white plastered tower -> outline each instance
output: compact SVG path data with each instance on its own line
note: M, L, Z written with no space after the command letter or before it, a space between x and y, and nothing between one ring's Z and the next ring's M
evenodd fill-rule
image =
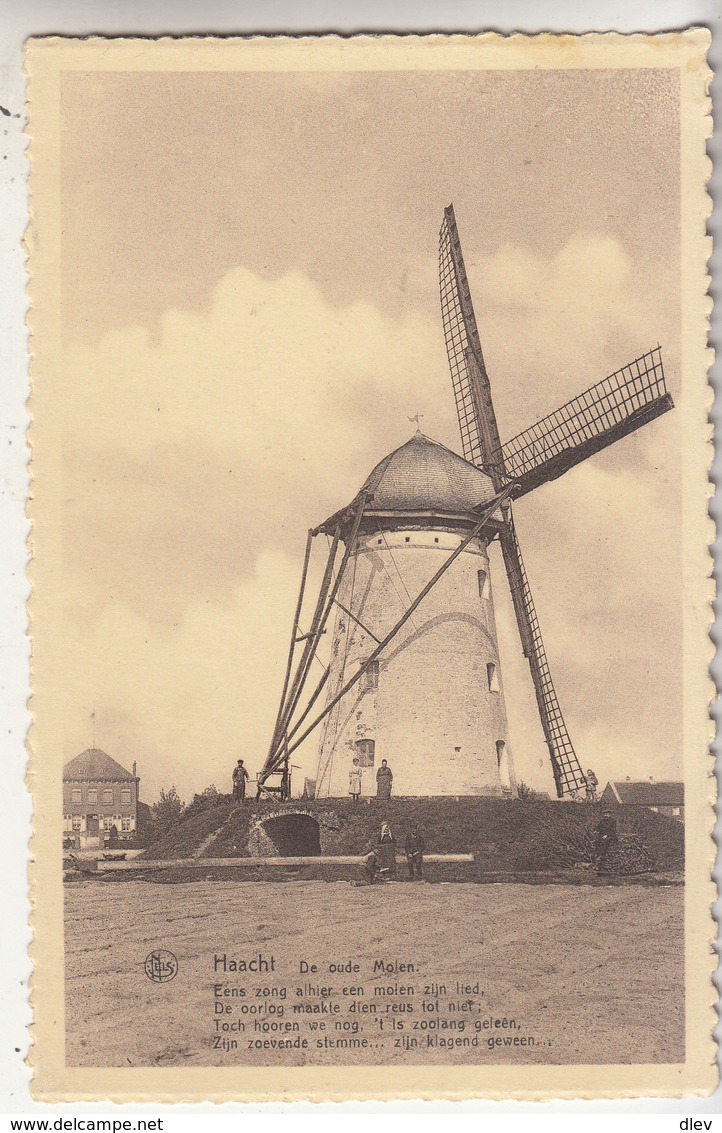
M362 795L376 795L376 772L385 758L394 775L393 792L396 796L516 795L494 614L487 546L497 529L494 517L455 559L379 657L329 713L321 737L316 785L316 797L341 797L349 794L349 774L355 757L362 767ZM443 446L419 434L379 464L363 486L367 506L341 585L331 648L328 700L334 698L479 520L475 511L495 494L489 477Z

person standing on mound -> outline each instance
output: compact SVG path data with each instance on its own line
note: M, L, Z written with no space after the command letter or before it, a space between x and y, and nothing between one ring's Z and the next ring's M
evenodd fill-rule
M587 802L592 803L592 804L597 802L597 796L598 780L593 770L588 768L585 778L585 789Z
M238 759L237 764L233 771L232 777L233 789L233 799L237 802L243 802L245 798L246 788L246 782L250 777L242 759Z
M387 763L387 759L383 759L376 775L377 785L377 798L388 799L391 797L391 793L393 778L393 774Z
M354 802L358 802L361 794L362 784L362 770L360 766L358 758L354 758L349 775L349 792Z

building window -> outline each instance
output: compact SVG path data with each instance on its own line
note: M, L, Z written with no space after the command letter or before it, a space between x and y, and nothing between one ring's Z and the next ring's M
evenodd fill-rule
M130 805L131 801L131 792L130 788L121 788L121 805Z
M405 543L410 543L410 538L411 537L407 536L405 538Z
M112 788L103 788L103 803L108 804L113 802L113 793Z
M678 807L673 807L672 810L672 815L678 817L680 814L680 808Z
M124 817L121 821L121 828L123 832L128 832L132 830L131 822L131 818Z
M87 795L87 799L88 803L97 803L97 788L93 787L88 788Z
M103 829L105 832L109 832L113 824L113 816L104 816L103 821Z
M489 599L489 581L488 574L484 569L479 569L477 573L478 577L478 584L479 596L483 599Z
M78 804L82 803L82 789L78 787L74 787L72 790L72 804Z
M490 692L499 692L499 682L496 665L493 663L488 663L486 667L487 669L487 675L488 687Z
M362 688L367 689L374 689L378 688L379 672L379 661L373 661L367 667L362 676Z
M82 828L82 821L81 816L74 816L72 820L72 828L74 832L80 832Z
M509 790L511 787L511 781L508 756L505 741L499 739L496 743L496 751L501 785L503 789Z
M361 767L373 767L375 759L375 741L370 739L362 739L356 741L355 745L357 758Z

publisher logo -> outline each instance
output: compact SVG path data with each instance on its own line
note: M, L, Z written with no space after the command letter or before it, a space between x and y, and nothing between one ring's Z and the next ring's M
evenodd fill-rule
M176 976L178 969L178 962L176 956L170 951L162 949L156 949L147 956L144 965L145 974L150 981L161 983L170 981Z

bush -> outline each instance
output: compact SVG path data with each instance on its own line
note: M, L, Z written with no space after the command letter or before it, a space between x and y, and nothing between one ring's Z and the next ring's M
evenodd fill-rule
M518 785L517 791L518 799L522 801L526 801L534 799L538 797L538 793L523 781L521 781Z
M156 837L162 837L180 821L185 809L185 805L178 794L174 785L169 790L161 789L158 801L151 807L154 830Z
M182 821L185 821L195 815L200 814L210 809L218 806L231 800L231 796L222 794L217 789L213 783L207 787L199 794L195 794L192 800L185 809L183 814Z

